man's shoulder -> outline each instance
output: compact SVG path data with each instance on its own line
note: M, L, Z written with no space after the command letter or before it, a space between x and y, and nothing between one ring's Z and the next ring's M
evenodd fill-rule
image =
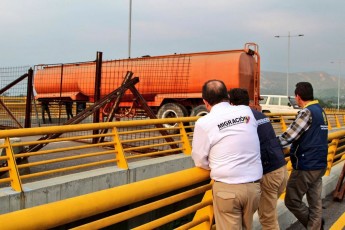
M201 117L196 121L195 125L200 125L205 126L206 124L206 126L210 124L210 123L216 119L216 118L215 114L211 113L209 113Z
M254 109L251 109L251 110L253 113L256 119L260 119L267 118L267 116L261 112Z

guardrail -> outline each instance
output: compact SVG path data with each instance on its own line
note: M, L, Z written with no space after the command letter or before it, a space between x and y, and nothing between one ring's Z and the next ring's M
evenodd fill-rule
M92 124L86 124L23 129L19 130L5 130L0 133L0 139L4 139L4 144L0 145L6 152L6 156L0 157L0 161L6 161L8 166L0 168L1 172L8 172L10 176L0 180L0 183L10 183L14 190L21 191L22 185L22 180L79 169L111 164L124 169L134 160L150 157L156 157L177 152L187 154L191 153L190 141L192 136L193 124L198 117L185 118L128 121ZM134 229L152 229L178 219L188 214L196 212L193 221L183 224L177 229L188 229L198 225L211 226L213 217L212 206L212 197L210 193L209 172L196 168L186 170L126 185L120 186L115 188L36 207L1 215L0 222L10 229L24 229L23 225L35 229L40 227L51 228L96 215L111 210L122 207L160 195L188 187L186 191L161 200L132 209L80 227L88 230L90 226L97 228L112 225L150 211L199 194L205 193L204 198L199 202L186 208L137 227ZM328 137L329 142L327 176L333 166L344 160L345 130L330 133ZM90 132L104 129L109 129L107 134L92 134L47 140L27 141L11 143L11 138L18 137L23 138L33 136L68 132L72 133L78 131ZM62 148L57 145L47 148L49 144L86 139L97 139L105 137L106 142L87 144L80 143L76 145ZM24 175L20 174L21 169L28 168L32 171L36 166L46 168L49 164L73 161L74 165L54 168ZM36 152L20 154L14 154L13 148L25 147L36 144L42 144L46 147ZM17 159L29 157L30 161L19 165L16 163ZM166 124L176 124L171 128L158 128L154 126ZM75 160L90 158L91 160L75 165ZM40 215L40 218L34 218L39 213L54 213L54 217L47 215ZM168 131L170 135L161 135L160 131ZM100 160L99 157L109 156L109 159ZM131 193L127 191L140 191L140 193ZM117 197L110 201L108 197ZM101 202L89 202L96 199ZM46 160L44 156L52 156ZM143 134L148 132L150 137ZM203 181L203 185L199 185Z
M0 100L2 100L7 107L15 114L19 116L24 116L25 114L26 97L18 96L19 97L11 96L0 96ZM275 130L279 132L286 129L286 128L291 122L293 120L297 113L267 113L266 115L278 123L274 123ZM331 129L340 127L345 126L345 110L343 109L338 110L331 108L325 108L325 111L328 117L329 121L329 128ZM58 102L50 103L50 111L52 119L62 118L66 118L67 116L65 109L65 106ZM35 100L35 104L40 107L41 103L37 100ZM5 113L0 113L0 118L8 115ZM41 108L39 108L37 113L41 113ZM75 102L72 110L75 111ZM37 108L32 107L33 110Z
M0 215L0 221L5 229L24 229L51 228L67 225L72 229L98 229L110 226L115 226L126 221L131 230L153 229L173 223L175 223L169 227L179 229L211 229L213 222L213 214L211 188L212 182L209 177L209 171L198 168L189 169L141 181L85 195L6 214ZM328 135L329 143L328 166L332 166L344 160L344 151L345 131L338 131ZM148 218L144 219L148 222L135 221L135 218L145 214L179 202L183 202L187 199L201 194L205 195L187 207L172 211L165 215ZM86 218L96 216L111 210L115 210L115 214L99 217L95 220L86 220ZM194 213L194 217L185 222L180 221L178 226L175 226L181 218ZM130 210L122 211L118 209L130 206ZM153 201L151 200L159 195L161 197ZM42 213L52 213L52 215L42 215ZM138 205L138 201L144 203L143 205ZM128 191L141 191L132 193ZM170 119L171 122L176 119ZM39 214L40 218L36 218Z
M126 170L129 162L155 157L178 153L191 154L191 141L194 127L193 125L198 117L187 117L189 118L153 119L115 122L92 124L84 124L35 128L16 130L3 130L0 134L0 140L4 140L2 145L0 141L0 165L0 186L2 187L10 185L15 191L22 191L22 183L31 181L39 178L55 177L67 174L71 171L86 170L113 165ZM277 130L277 134L281 133L284 129L294 118L294 114L268 114ZM338 161L342 155L336 154L333 147L337 145L339 141L334 140L330 144L329 151L332 151L329 161L331 166L333 160ZM56 134L58 133L68 133L68 137L61 137L53 139L40 140L39 136ZM15 153L36 145L40 145L44 148L34 152ZM98 135L97 130L106 130L108 131ZM21 142L16 142L14 138L20 138ZM166 124L175 124L175 126L163 126ZM34 135L38 140L30 140ZM88 144L79 142L87 140ZM292 170L289 162L288 169ZM276 119L280 119L278 123Z
M3 229L48 229L67 224L73 221L85 218L149 199L149 198L172 192L180 189L192 186L209 180L209 172L198 168L193 168L149 179L93 193L27 209L6 214L0 215L0 220ZM178 202L205 192L212 187L207 182L187 191L176 194L166 198L113 215L84 227L79 227L83 229L96 229L115 224L153 210ZM135 226L138 229L153 229L157 226L160 226L173 220L210 205L212 201L208 200L179 211L168 217L163 217L141 227ZM202 220L206 217L208 222L212 223L212 219L208 219L211 213L204 214ZM194 221L195 225L201 221ZM116 199L108 199L111 197L116 197ZM139 191L137 192L128 192L130 191ZM50 213L55 216L48 215Z
M286 130L289 125L295 120L297 113L265 113L265 115L269 117L271 121L277 135L281 133ZM344 112L340 112L328 110L325 110L326 112L327 117L328 121L328 126L329 130L345 127L345 114Z
M195 122L197 118L162 119L113 122L93 124L86 124L32 128L17 130L5 130L0 133L0 140L3 139L4 143L0 146L0 150L4 148L5 156L0 156L0 163L3 162L3 167L0 167L0 173L9 175L0 180L0 185L4 183L10 183L11 187L16 191L22 191L22 181L27 179L51 175L58 176L72 170L89 170L93 167L102 167L113 165L123 169L128 169L128 163L139 158L157 157L169 154L181 153L190 154L191 150L190 140L192 133L193 126L189 126L189 122ZM57 134L58 133L69 133L69 137L62 137L54 139L14 142L10 140L13 138L20 138L25 139L25 137ZM28 148L37 145L45 146L41 150L33 152L15 154L13 149L19 149ZM77 142L72 146L61 145L62 142L79 141L84 140L93 140L93 143L88 144ZM97 130L106 130L108 131L98 135ZM175 124L175 126L170 126L164 127L163 124ZM187 132L189 128L191 131Z

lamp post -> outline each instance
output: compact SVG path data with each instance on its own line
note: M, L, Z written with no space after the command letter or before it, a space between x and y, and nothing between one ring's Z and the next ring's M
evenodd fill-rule
M128 58L132 57L131 56L131 26L132 10L132 0L129 0L129 27L128 42Z
M339 60L336 62L332 61L331 63L337 63L339 64L338 75L338 80L337 95L337 109L339 112L340 102L340 83L341 67L342 62L343 61Z
M287 76L286 83L287 81L286 88L287 86L287 91L286 93L288 97L289 95L288 96L289 86L289 77L290 61L290 41L291 37L301 37L305 35L303 34L291 35L289 31L287 36L285 35L281 36L283 35L277 35L273 37L280 38L286 38L284 37L288 38L288 50L287 67Z

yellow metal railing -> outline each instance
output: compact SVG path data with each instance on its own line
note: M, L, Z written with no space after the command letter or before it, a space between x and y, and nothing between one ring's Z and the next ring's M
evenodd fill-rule
M118 223L171 204L202 194L211 189L211 184L209 184L209 171L198 168L189 169L129 184L76 197L10 213L6 214L0 215L1 228L6 229L48 229L70 223L72 221L79 220L136 203L160 195L170 193L177 190L192 186L193 188L183 192L134 208L129 211L124 211L90 223L74 228L77 229L98 229ZM141 226L135 226L136 229L151 229L177 219L182 216L192 213L203 208L211 205L212 200L208 199L181 210L166 217L154 220ZM201 221L196 220L189 227L196 225ZM212 223L212 219L208 218L207 221ZM130 191L141 191L139 192L128 192ZM201 217L202 221L206 218Z
M192 220L182 224L174 229L211 229L213 222L213 216L212 197L211 190L212 182L209 177L209 171L194 167L193 168L133 183L72 198L18 211L0 215L0 221L4 229L25 229L52 228L64 225L113 210L135 204L165 194L165 197L149 202L143 202L143 205L135 206L129 210L124 211L92 221L81 222L71 229L99 229L118 224L124 221L128 221L131 229L141 230L146 229L154 229L180 219L190 214L195 214ZM203 194L204 197L184 208L170 212L163 216L158 218L144 218L148 222L136 221L133 219L139 216L185 200ZM339 131L329 135L329 155L328 159L332 159L338 143L344 139L345 131ZM180 191L182 192L172 193L175 191ZM139 192L129 192L131 191L141 191ZM39 214L40 218L34 218L38 216Z
M269 117L272 122L273 127L277 135L285 131L290 124L295 120L297 113L265 113L265 115ZM328 119L328 126L329 130L345 127L345 112L339 112L331 110L326 110L326 114Z
M197 120L197 116L187 118L159 119L138 120L92 124L86 124L33 128L17 130L4 130L0 132L0 137L4 142L0 145L0 149L3 153L0 157L0 176L0 186L5 187L8 183L15 191L22 191L22 183L28 180L38 180L38 177L44 178L50 176L58 176L67 174L71 171L86 170L113 165L123 169L127 169L129 162L144 159L178 153L191 154L191 141L193 128L192 124ZM338 162L344 159L344 140L332 138L333 142L330 141L328 171L329 171L333 162ZM284 131L294 118L295 114L268 114L278 134ZM18 154L15 154L14 149L27 149L31 146L39 145L43 146L40 150ZM62 136L58 138L45 140L38 137L55 134L57 133L69 133L66 137ZM109 130L102 134L94 133L93 130ZM21 138L21 142L12 142L11 138ZM167 126L168 128L163 127L164 124L177 124L174 126ZM288 169L291 170L291 166L288 161ZM37 137L36 140L31 140L33 136ZM102 138L105 142L97 142ZM90 140L97 140L93 142Z
M128 163L139 158L159 157L170 154L183 153L187 155L191 154L191 138L192 132L185 131L194 127L186 125L198 118L186 118L146 120L112 122L93 124L85 124L22 129L20 131L16 130L5 130L0 133L0 139L4 139L4 144L0 146L0 151L5 148L5 156L0 156L0 162L6 162L5 166L0 168L0 173L8 175L0 179L0 184L10 182L12 188L17 191L22 191L22 180L29 179L51 175L58 176L69 171L76 170L88 170L93 167L108 166L113 165L123 169L128 169ZM36 141L24 140L26 137L37 136L47 136L59 133L66 133L75 134L68 137L61 137L53 139L44 139L40 138ZM27 152L18 154L14 154L13 148L21 148L30 149L30 147L38 145L43 147L37 151ZM103 134L92 134L93 130L110 130ZM10 139L18 136L23 141L12 143ZM176 124L174 127L162 128L162 124ZM88 141L89 144L74 141L96 140L96 142ZM105 142L97 142L102 138L104 138ZM21 159L29 159L18 164ZM88 131L90 134L86 134L80 131ZM154 125L161 125L157 129ZM29 171L31 173L23 173ZM68 144L73 142L73 145Z
M131 226L135 229L153 229L179 219L184 216L195 213L193 220L178 227L178 229L210 229L213 217L211 187L209 172L198 168L192 168L185 170L133 183L85 195L10 213L0 215L0 221L4 229L22 229L52 228L126 206L155 197L159 195L168 194L167 197L132 208L128 211L124 211L92 222L82 224L74 229L97 229L117 224L123 221L128 221L143 214L184 200L197 195L204 194L203 200L182 209L137 226ZM148 129L157 131L152 125L166 123L178 123L179 134L170 134L178 140L173 141L180 144L179 151L190 154L190 135L185 130L183 123L196 120L198 118L178 118L172 119L139 121L76 125L70 126L24 129L21 133L22 137L33 135L40 133L52 134L59 130L61 132L94 130L110 127L115 130L125 127L140 126L144 130L143 126L150 125ZM344 150L345 130L330 133L328 137L329 142L327 174L328 176L332 166L344 160ZM7 139L1 147L6 149L6 158L9 163L6 169L11 171L18 168L14 160L15 154L11 153L13 145L8 138L17 136L14 129L0 133L0 138ZM130 162L125 150L133 150L134 146L118 148L118 145L124 146L123 141L120 137L117 141L109 141L110 145L116 145L111 154L116 156L116 163L123 161L126 167ZM17 175L19 170L14 170L10 179L19 181L12 181L12 186L20 191L22 175ZM53 152L57 154L57 150L42 150L40 156ZM123 135L137 133L130 131L122 131ZM103 143L98 143L96 148L104 148ZM185 188L182 192L171 195L173 191L181 190ZM60 138L60 141L70 140L70 138ZM121 132L108 134L118 136ZM162 145L149 144L151 149L153 145L160 147ZM69 147L64 147L63 151L69 151ZM152 143L158 136L152 139L148 138ZM137 138L142 142L146 138ZM123 159L119 159L119 154L123 155ZM81 147L84 152L87 147ZM91 139L94 136L86 136ZM163 150L162 154L168 153Z
M338 110L333 108L325 108L325 110L329 120L329 129L338 128L345 126L345 110L343 109ZM2 100L7 107L12 111L18 112L22 112L22 116L24 116L25 107L26 103L26 97L2 96L0 96L0 100ZM296 115L298 113L269 113L265 115L267 115L272 119L274 118L275 121L281 121L277 123L280 126L275 129L278 133L285 129L289 125ZM57 102L55 102L50 104L50 111L52 118L59 118L60 116L64 118L68 115L65 114L65 107ZM35 102L36 105L40 105L40 103L37 99ZM0 113L0 117L8 115Z

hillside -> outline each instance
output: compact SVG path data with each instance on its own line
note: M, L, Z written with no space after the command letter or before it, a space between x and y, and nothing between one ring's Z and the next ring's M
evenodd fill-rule
M302 81L308 81L313 85L314 89L314 96L321 99L326 100L336 101L338 93L338 77L330 75L324 72L304 72L300 73L289 73L289 95L294 95L294 91L296 83ZM261 74L261 94L271 94L286 95L286 73L262 71ZM344 90L345 80L341 78L340 81L340 98L344 100Z

